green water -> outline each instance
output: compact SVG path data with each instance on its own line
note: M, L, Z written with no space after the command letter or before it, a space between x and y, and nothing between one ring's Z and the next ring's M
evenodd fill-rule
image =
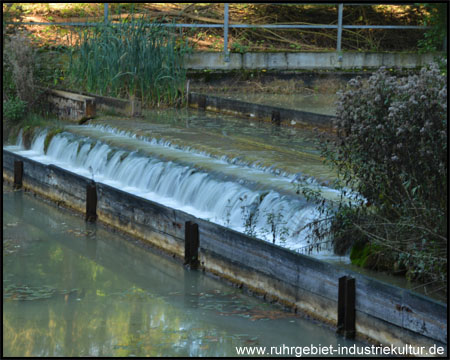
M153 251L98 224L88 224L79 216L38 199L27 193L4 187L3 192L3 355L8 356L236 356L235 346L269 346L350 345L355 344L339 337L330 329L247 295L243 291L196 271L188 271L179 262Z
M314 113L335 116L336 114L336 109L335 102L337 98L335 94L312 94L308 95L292 94L291 95L283 94L253 93L235 93L223 94L217 93L219 94L209 94L214 96L223 97L229 99L240 100L246 102L285 108Z

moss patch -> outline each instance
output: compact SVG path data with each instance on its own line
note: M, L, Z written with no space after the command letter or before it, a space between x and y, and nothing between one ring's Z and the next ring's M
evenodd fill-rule
M49 145L53 137L57 134L61 133L64 130L61 128L52 128L48 133L44 141L44 153L46 153Z
M371 249L371 245L368 243L357 242L351 249L350 255L350 259L352 263L352 264L363 267L366 262L369 255L370 255Z
M395 272L396 256L389 251L385 248L379 245L373 244L366 242L356 242L353 246L350 253L350 259L353 264L361 267L379 271Z

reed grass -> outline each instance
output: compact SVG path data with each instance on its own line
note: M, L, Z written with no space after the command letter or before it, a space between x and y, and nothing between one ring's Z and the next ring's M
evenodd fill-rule
M183 56L190 49L167 28L155 22L149 22L146 17L136 19L131 18L114 25L102 25L79 32L76 46L71 53L69 69L69 75L71 84L80 89L90 92L123 98L136 98L141 100L145 106L171 105L184 100L186 73L182 66Z

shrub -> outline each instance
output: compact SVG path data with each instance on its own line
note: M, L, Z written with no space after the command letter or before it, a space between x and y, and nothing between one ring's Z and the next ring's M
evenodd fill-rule
M399 78L391 75L383 68L372 75L366 83L358 77L350 81L346 90L338 93L336 128L336 137L321 140L321 151L329 163L336 168L343 186L351 188L359 194L352 203L341 201L338 207L334 207L328 230L332 233L336 247L343 251L347 247L336 244L337 240L346 240L349 246L356 240L375 244L395 255L393 259L409 269L408 276L439 281L447 280L447 174L448 164L447 141L447 82L436 64L432 64L418 74ZM331 212L330 206L325 210Z
M3 118L7 121L14 123L15 123L22 119L24 116L26 112L27 108L27 103L15 97L10 99L3 101Z
M435 63L428 69L422 69L420 74L401 78L390 76L386 70L382 69L373 75L365 86L360 78L349 81L349 90L338 94L337 119L336 124L338 139L336 143L339 152L329 158L336 167L346 183L354 188L371 203L387 211L396 211L396 205L406 200L419 199L429 207L445 208L446 200L442 195L446 192L448 155L447 150L447 92L446 77L442 76Z

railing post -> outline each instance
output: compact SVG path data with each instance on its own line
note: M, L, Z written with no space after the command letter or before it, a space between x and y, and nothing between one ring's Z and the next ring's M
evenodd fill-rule
M228 49L228 40L229 20L229 5L230 4L226 3L224 5L224 58L225 63L230 61Z
M337 44L336 48L337 52L340 52L341 51L342 33L343 13L343 4L341 3L339 4L338 5L338 23L337 40Z
M108 16L109 6L108 6L109 4L108 3L104 3L104 20L105 26L108 22Z

